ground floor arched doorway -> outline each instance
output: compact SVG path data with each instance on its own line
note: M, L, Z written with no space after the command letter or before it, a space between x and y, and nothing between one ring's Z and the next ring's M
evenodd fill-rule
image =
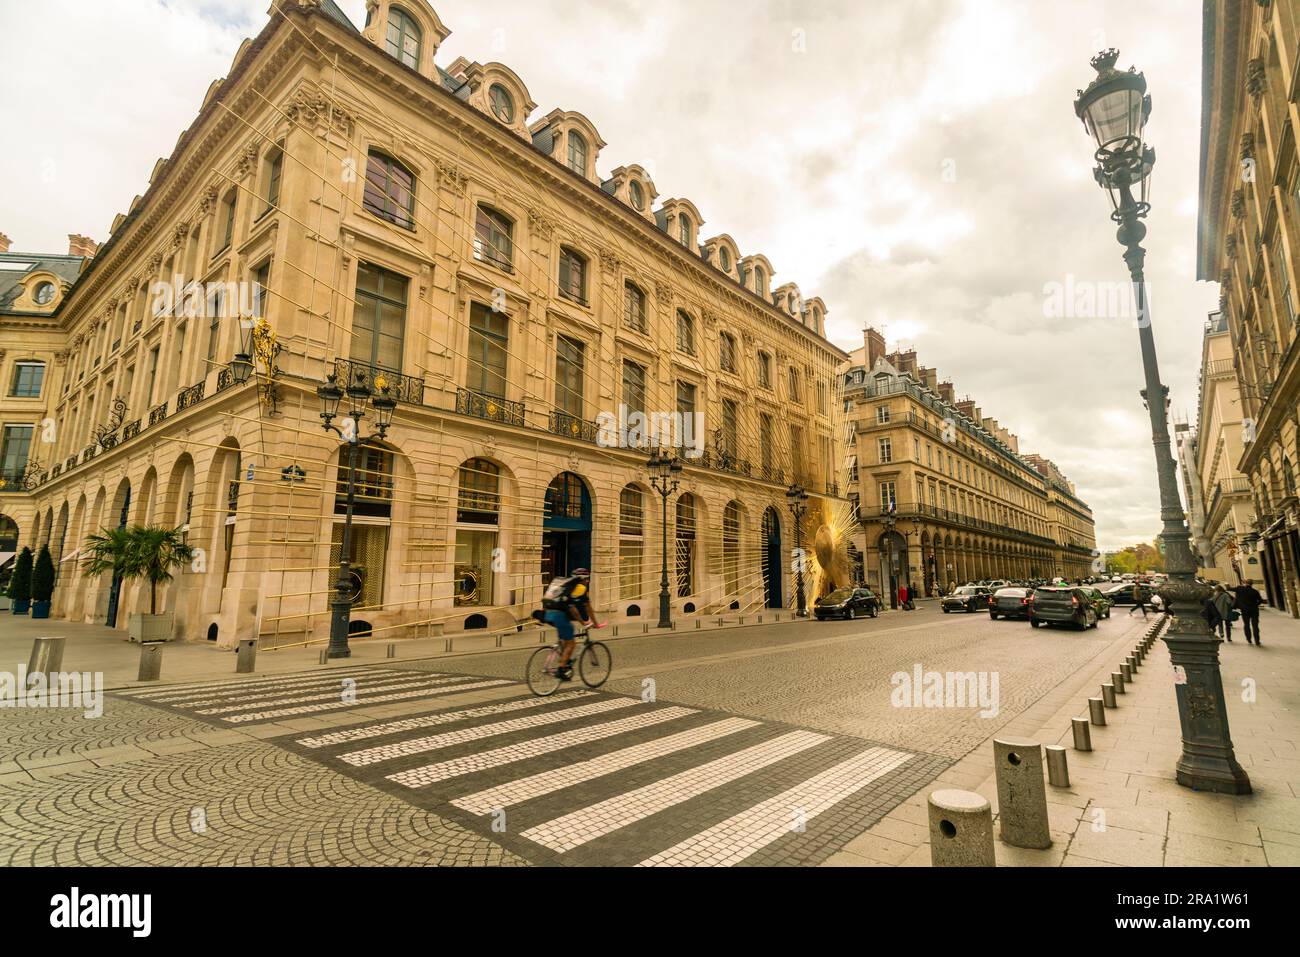
M541 571L543 586L554 578L569 576L575 569L591 567L592 543L592 499L584 480L574 472L564 472L557 476L548 487L545 498L541 560Z
M898 590L901 585L911 586L908 549L907 543L903 536L893 530L882 533L878 543L881 588L887 590L891 608L898 608Z
M774 507L768 507L764 513L762 523L762 540L763 572L766 608L784 608L782 581L782 549L779 517Z

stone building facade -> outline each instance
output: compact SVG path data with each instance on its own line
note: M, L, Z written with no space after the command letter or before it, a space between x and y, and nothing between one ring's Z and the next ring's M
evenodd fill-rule
M1078 498L1072 485L1049 460L1019 454L1019 439L969 400L957 400L953 383L939 380L937 370L919 365L915 351L887 353L884 337L874 328L864 330L864 345L840 368L839 397L846 419L845 485L859 520L854 540L862 581L892 598L902 583L930 597L966 582L985 579L1082 578L1094 574L1095 534L1090 508Z
M1233 368L1241 400L1242 448L1232 469L1247 479L1253 514L1236 531L1241 549L1258 556L1271 602L1299 617L1300 500L1297 496L1297 468L1300 461L1300 301L1298 259L1300 252L1300 167L1295 140L1300 123L1300 1L1264 0L1254 3L1210 0L1204 4L1203 88L1198 278L1221 283L1220 309L1232 344Z
M524 81L502 63L434 62L448 30L425 0L372 0L360 30L329 0L304 0L274 8L266 28L240 48L226 78L213 83L200 112L43 326L55 372L45 387L56 439L39 453L35 487L18 495L22 542L50 544L61 569L54 614L124 627L126 611L143 609L139 590L81 574L74 559L86 533L136 521L181 527L201 554L165 591L177 638L284 645L327 638L332 584L340 558L347 447L322 428L317 388L327 379L385 389L399 404L386 439L361 443L352 552L353 627L381 638L414 637L478 628L508 628L527 616L551 576L590 566L597 605L613 616L649 615L657 606L663 532L675 615L707 614L792 604L794 531L786 490L795 482L811 495L799 537L826 545L811 561L815 588L827 588L846 542L834 520L843 503L832 477L841 430L832 390L844 353L825 339L825 304L775 280L766 256L742 252L728 234L707 237L702 212L687 198L664 199L640 165L600 174L601 135L582 113L557 108L538 118ZM657 442L674 448L684 467L666 503L650 487L646 460ZM234 356L251 356L255 374L242 383ZM10 342L11 317L0 315L0 335ZM373 409L358 434L371 436Z

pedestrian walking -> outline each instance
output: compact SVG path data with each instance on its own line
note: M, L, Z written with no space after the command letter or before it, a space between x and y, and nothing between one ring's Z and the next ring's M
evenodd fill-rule
M1262 644L1259 633L1259 610L1263 600L1261 593L1253 587L1253 581L1248 579L1243 584L1234 589L1236 609L1240 612L1247 641L1258 646Z
M1147 616L1147 611L1142 588L1136 583L1134 583L1131 590L1131 596L1135 605L1130 611L1129 616L1131 617L1136 611L1141 610L1144 620Z
M906 584L900 584L897 595L898 607L902 610L906 610L908 591Z
M1234 609L1235 597L1220 583L1209 600L1214 607L1221 636L1228 642L1232 642L1231 631L1234 616L1238 614Z

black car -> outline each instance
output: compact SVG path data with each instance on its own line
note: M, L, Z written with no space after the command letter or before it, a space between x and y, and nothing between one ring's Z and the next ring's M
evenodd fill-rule
M1028 598L1031 590L1023 587L1004 587L995 591L989 606L990 619L995 620L1002 616L1008 619L1019 618L1028 618Z
M991 597L988 587L974 585L966 585L958 588L942 599L942 609L945 614L955 610L967 612L983 611L989 608Z
M1083 630L1096 627L1098 618L1094 602L1078 587L1041 587L1034 590L1029 600L1029 620L1033 628L1037 628L1044 624L1072 624Z
M1131 605L1135 604L1132 593L1133 589L1133 583L1123 583L1100 589L1101 595L1110 601L1112 605ZM1147 603L1150 599L1150 589L1140 585L1142 600Z
M868 588L862 587L839 589L818 600L814 607L814 615L819 621L831 618L853 619L863 616L874 618L878 616L881 607L879 598Z

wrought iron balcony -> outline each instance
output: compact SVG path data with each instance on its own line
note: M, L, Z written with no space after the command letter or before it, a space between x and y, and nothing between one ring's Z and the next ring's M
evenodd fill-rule
M517 426L524 426L524 404L491 396L485 396L463 388L458 388L456 408L457 413Z
M97 443L92 443L83 450L81 458L83 463L91 460L96 456L99 447Z
M151 426L165 419L167 415L168 405L166 401L149 411L149 425Z
M118 444L119 440L118 432L110 432L99 436L98 440L99 444L105 451L113 448Z
M56 477L62 473L64 467L62 463L56 463L52 466L51 473L51 477Z
M128 423L123 427L122 434L123 441L129 440L139 433L141 426L141 421L138 419Z
M599 430L595 423L570 414L557 411L552 411L549 416L548 429L552 434L560 435L592 443L596 443Z
M66 469L70 470L77 464L78 458L77 454L74 453L65 460L65 465Z
M357 360L340 358L334 361L334 373L339 386L346 389L349 385L363 385L375 392L387 387L389 396L401 404L416 405L423 404L424 390L424 379L410 376Z
M196 384L181 390L177 396L176 411L179 412L196 404L204 398L205 383L201 381Z
M222 368L218 371L215 392L220 393L234 384L233 372L228 366Z

